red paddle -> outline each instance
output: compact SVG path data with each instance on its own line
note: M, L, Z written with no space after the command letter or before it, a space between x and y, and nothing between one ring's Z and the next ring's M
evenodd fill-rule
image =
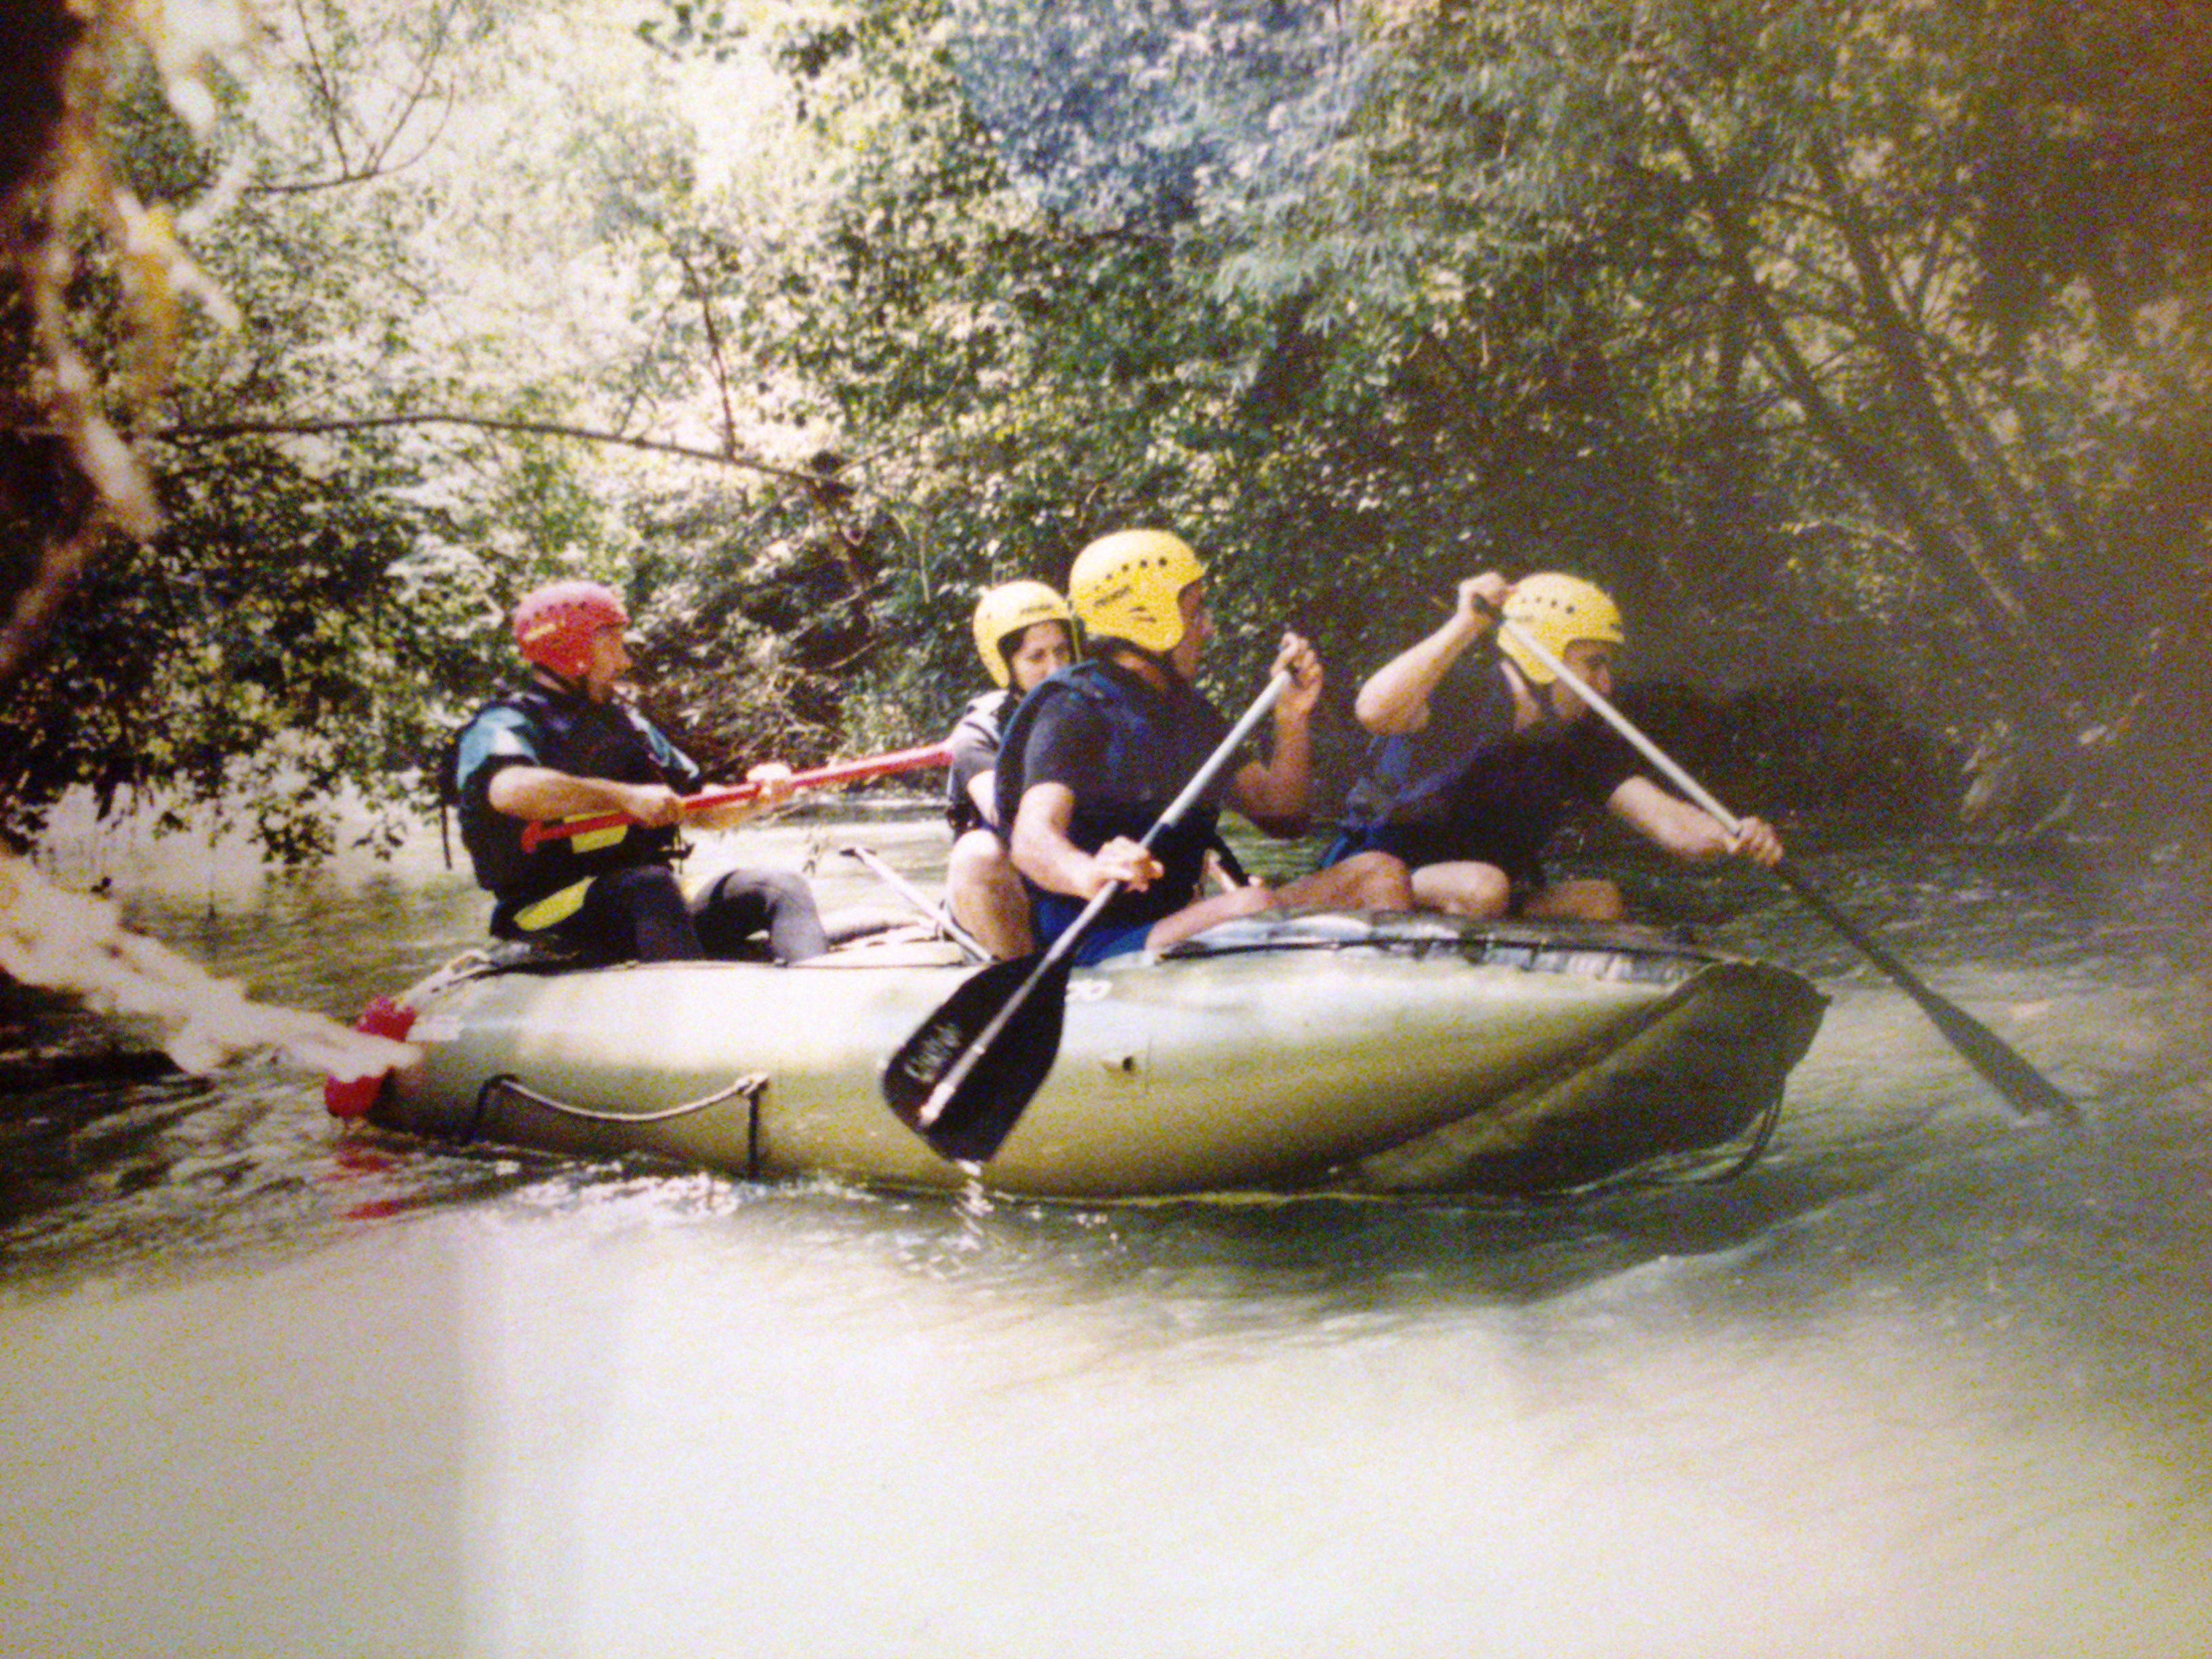
M793 775L787 782L795 789L857 781L908 770L949 763L952 755L948 744L937 744L842 762ZM617 811L593 816L531 823L522 830L521 847L527 853L546 842L623 826L636 822L626 814ZM686 814L750 800L763 793L761 785L748 782L685 798L682 805Z

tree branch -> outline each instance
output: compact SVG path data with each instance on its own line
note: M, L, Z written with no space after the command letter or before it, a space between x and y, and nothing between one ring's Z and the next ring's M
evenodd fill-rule
M301 0L295 0L292 9L301 28L316 102L343 173L349 172L346 140L342 124L343 107L332 79L317 47L313 27Z
M812 488L820 479L809 471L771 464L725 450L714 450L638 435L580 427L561 422L436 411L422 411L392 415L309 420L189 423L143 430L139 435L183 444L258 435L307 435L441 424L529 435L562 438L665 454L750 471Z
M363 183L414 165L434 148L453 112L453 100L448 96L436 125L406 160L394 163L391 155L417 112L434 89L434 65L447 45L458 5L450 3L434 15L428 40L416 55L414 80L404 93L398 110L385 122L381 137L371 136L362 122L350 122L362 133L366 150L358 162L349 159L344 129L351 118L340 96L334 73L318 48L313 26L300 0L295 0L294 11L299 23L317 104L325 111L325 123L339 164L333 174L314 179L246 185L240 194L266 196L307 194Z
M708 352L708 360L723 415L725 444L734 450L736 440L736 419L730 395L731 380L728 363L708 286L682 248L671 239L671 252L696 300Z
M1664 120L1690 171L1691 179L1717 234L1723 263L1750 306L1752 319L1773 356L1776 367L1811 427L1850 477L1878 504L1911 527L1923 559L1942 572L2014 661L2027 683L2057 687L2064 683L2064 667L2028 616L2018 596L1976 549L1938 526L1917 501L1911 486L1888 459L1863 440L1831 400L1775 306L1750 257L1751 234L1721 188L1714 166L1678 102L1662 93L1660 106ZM2052 732L2059 726L2053 709L2045 717ZM2030 705L2042 714L2048 707L2039 699Z
M1948 423L1912 320L1903 311L1892 289L1888 271L1870 228L1844 176L1840 162L1826 136L1815 131L1808 144L1808 156L1858 282L1858 298L1873 325L1875 347L1888 370L1929 471L1942 483L1978 538L1985 556L1984 576L1999 601L2023 629L2034 626L2026 598L2031 577L2012 525L2006 521ZM1960 424L1973 424L1971 410L1960 410Z

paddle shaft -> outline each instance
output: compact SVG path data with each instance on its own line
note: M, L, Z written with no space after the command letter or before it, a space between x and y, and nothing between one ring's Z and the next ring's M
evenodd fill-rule
M1027 1003L1036 989L1072 952L1125 884L1111 879L1093 895L1073 923L1056 938L1025 977L939 1079L917 1114L916 1127L925 1130L935 1123L962 1084ZM1141 844L1148 852L1162 835L1175 826L1214 782L1260 721L1267 716L1292 682L1290 672L1279 672L1144 836Z
M1501 617L1498 626L1552 671L1604 718L1657 769L1734 837L1741 833L1741 820L1662 750L1604 695L1597 691L1518 622ZM1772 872L1883 971L1917 995L1927 988L1887 950L1864 934L1818 889L1813 886L1784 859Z
M846 845L841 851L856 860L917 911L945 932L961 949L979 963L990 961L992 954L951 917L949 904L935 904L870 848L857 845Z
M1772 873L1923 1008L1942 1034L2010 1103L2069 1121L2076 1115L2071 1101L1987 1029L1925 984L1888 950L1863 932L1823 892L1785 859L1772 867ZM1498 626L1592 707L1658 770L1735 837L1741 834L1742 822L1664 752L1626 715L1517 621L1500 616Z
M830 764L793 775L787 782L795 789L852 782L928 766L947 764L951 757L949 745L940 743ZM612 811L582 817L532 822L522 831L522 848L527 852L547 842L634 824L638 821L624 812ZM763 793L763 784L745 783L684 798L681 807L687 815L751 800Z

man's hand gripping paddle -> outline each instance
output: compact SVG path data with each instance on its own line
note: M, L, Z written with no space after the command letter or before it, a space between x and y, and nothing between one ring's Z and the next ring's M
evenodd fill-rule
M944 1158L963 1162L982 1163L995 1154L1053 1066L1060 1047L1073 952L1122 885L1110 881L1096 893L1073 922L1042 953L996 963L968 978L913 1034L885 1066L882 1090L891 1109ZM1186 815L1229 764L1241 745L1292 683L1288 671L1278 673L1143 838L1147 851Z
M1817 886L1784 860L1772 872L1923 1009L1937 1030L2016 1111L2071 1123L2079 1117L2074 1102L1978 1020L1932 990L1887 949L1858 929ZM1500 617L1499 628L1558 676L1685 794L1733 836L1740 833L1741 822L1624 715L1518 622Z

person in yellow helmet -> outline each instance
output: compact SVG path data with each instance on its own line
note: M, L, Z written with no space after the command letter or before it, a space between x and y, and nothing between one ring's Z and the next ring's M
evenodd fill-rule
M1419 906L1480 920L1513 913L1532 918L1613 921L1626 914L1620 890L1609 879L1549 880L1542 855L1572 805L1601 805L1671 854L1692 861L1732 854L1771 868L1784 854L1779 837L1764 820L1747 817L1733 840L1717 821L1639 771L1638 755L1567 684L1509 633L1499 635L1498 656L1474 650L1501 614L1519 623L1601 696L1613 696L1615 651L1626 641L1619 608L1601 587L1556 571L1512 582L1492 570L1461 581L1451 617L1364 683L1355 703L1356 718L1374 738L1365 773L1350 793L1330 861L1387 850L1407 862Z
M1024 580L993 586L981 595L972 618L974 641L994 687L971 702L947 739L953 754L947 777L947 817L956 838L947 864L946 900L954 921L1001 959L1023 955L1033 948L1030 901L996 825L995 768L1005 733L1024 697L1051 675L1074 661L1073 616L1062 595L1044 582Z
M1279 903L1341 908L1407 908L1412 897L1402 864L1386 854L1367 854L1274 888L1260 882L1199 897L1221 806L1232 807L1272 834L1302 833L1309 811L1311 717L1322 688L1322 667L1306 640L1285 634L1274 663L1293 683L1275 706L1269 757L1246 762L1148 851L1142 840L1227 734L1230 725L1193 685L1213 628L1205 604L1204 567L1187 543L1164 530L1131 530L1104 536L1084 549L1070 572L1069 600L1085 632L1091 658L1047 679L1021 703L1000 756L996 782L999 821L1011 826L1011 854L1031 894L1038 945L1049 945L1109 883L1123 884L1071 957L1078 966L1133 951L1158 951L1213 924Z

